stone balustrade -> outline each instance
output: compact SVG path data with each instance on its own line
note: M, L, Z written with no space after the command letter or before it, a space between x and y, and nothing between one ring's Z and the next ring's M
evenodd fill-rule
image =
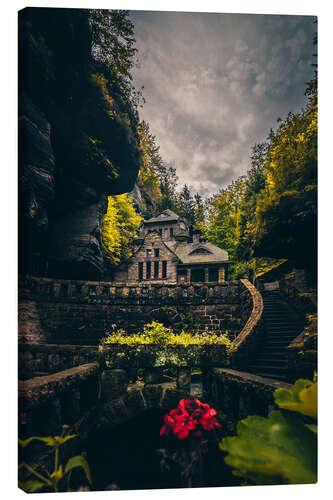
M259 291L247 280L243 279L241 282L244 289L243 301L244 307L247 307L247 311L246 315L249 315L245 325L241 331L232 342L234 350L233 356L232 365L236 367L242 368L246 367L251 357L251 355L255 353L262 340L262 337L264 333L262 313L263 313L263 300Z
M35 377L25 381L19 381L18 393L19 399L19 433L21 438L36 435L52 435L60 432L62 424L72 425L86 412L96 405L99 397L100 382L98 362L82 365L45 376Z
M164 283L160 281L146 281L142 283L122 283L102 281L89 281L67 280L33 277L27 277L22 280L20 288L23 294L29 292L30 296L57 298L80 299L84 301L95 301L98 303L112 301L126 302L131 300L136 301L158 301L162 300L168 302L180 299L185 301L206 300L225 298L238 297L240 282L237 280L220 283L219 282L201 283Z
M19 380L24 380L38 376L42 376L47 375L97 361L98 357L98 346L92 346L64 345L52 344L19 344L18 354L19 376Z
M228 416L228 420L231 425L230 431L234 432L238 421L250 415L255 415L268 416L268 413L275 407L273 394L276 389L282 387L290 389L290 384L259 376L249 373L228 368L213 368L208 371L205 380L205 384L204 388L207 399L216 405L224 414Z

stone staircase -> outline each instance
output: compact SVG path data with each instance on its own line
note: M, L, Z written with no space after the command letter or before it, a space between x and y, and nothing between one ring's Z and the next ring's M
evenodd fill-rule
M248 367L247 371L257 375L282 381L286 380L286 354L287 348L291 341L300 334L303 328L303 323L293 318L292 314L288 306L281 301L280 291L263 291L262 294L264 307L263 312L263 318L265 331L265 335L262 348L253 364Z

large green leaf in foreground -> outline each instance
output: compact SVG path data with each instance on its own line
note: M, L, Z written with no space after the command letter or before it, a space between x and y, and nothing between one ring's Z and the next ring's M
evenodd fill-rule
M237 429L238 435L233 437L227 437L222 440L220 448L229 453L225 458L225 462L234 468L233 474L250 480L258 484L292 484L315 483L317 479L317 438L316 433L303 423L299 416L289 412L277 410L270 413L269 418L257 416L250 416L238 423Z

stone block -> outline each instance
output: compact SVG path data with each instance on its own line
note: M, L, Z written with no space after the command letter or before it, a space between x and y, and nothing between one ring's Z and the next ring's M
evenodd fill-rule
M104 401L109 401L118 398L126 393L129 380L126 370L121 369L103 370L101 377L102 397Z
M125 401L126 406L129 416L132 417L136 416L139 413L145 409L145 401L143 396L141 390L137 389L132 389L128 394Z
M157 408L159 405L162 395L162 387L159 385L148 385L144 387L143 392L144 400L145 398L147 408Z
M190 392L191 376L191 369L189 368L179 368L177 371L177 388Z

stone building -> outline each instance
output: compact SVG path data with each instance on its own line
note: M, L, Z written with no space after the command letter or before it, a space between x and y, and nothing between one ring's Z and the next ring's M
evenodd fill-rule
M168 209L156 217L143 221L138 237L135 241L134 251L131 258L117 269L114 278L115 282L142 282L149 281L167 283L204 282L222 282L226 280L226 274L229 262L228 253L209 242L200 238L200 230L191 231L187 220Z

